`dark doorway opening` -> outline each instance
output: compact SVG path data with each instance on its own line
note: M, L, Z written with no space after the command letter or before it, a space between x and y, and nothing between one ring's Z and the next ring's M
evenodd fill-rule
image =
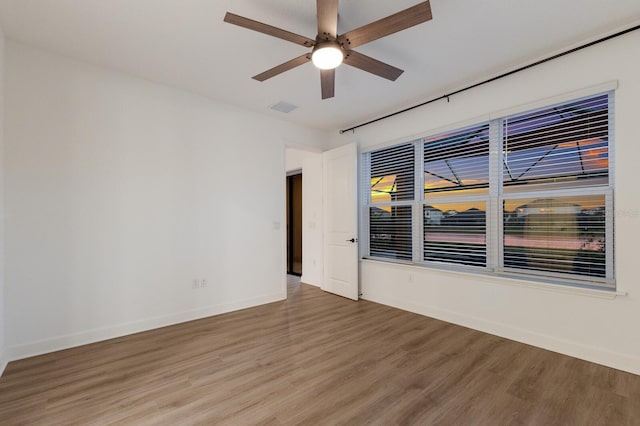
M287 207L287 274L302 276L302 173L287 176L287 187L286 191Z

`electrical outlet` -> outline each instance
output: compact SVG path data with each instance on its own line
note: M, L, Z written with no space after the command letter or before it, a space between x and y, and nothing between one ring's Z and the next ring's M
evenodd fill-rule
M207 287L207 281L206 279L202 279L200 283L200 287L203 288Z
M199 280L197 279L193 279L192 284L192 289L197 289L199 286Z

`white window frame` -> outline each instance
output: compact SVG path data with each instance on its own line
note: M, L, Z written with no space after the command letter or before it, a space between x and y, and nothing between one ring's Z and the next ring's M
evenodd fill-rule
M449 128L454 131L489 122L489 189L487 194L439 197L425 197L424 186L424 139L432 135L363 151L362 188L362 200L361 259L414 265L430 268L485 274L528 280L549 284L567 285L602 290L616 290L614 256L614 162L615 154L614 99L613 84L596 86L597 90L582 93L572 98L566 95L554 98L547 103L538 101L528 109L522 106L505 111L501 114L491 114L489 119ZM608 94L608 184L569 188L557 188L542 190L531 188L505 193L503 183L502 152L503 121L507 116L602 94ZM605 260L606 276L602 278L584 275L527 269L509 268L504 266L504 229L502 208L504 200L547 197L551 194L558 197L593 195L605 196ZM486 205L486 266L476 266L424 260L424 219L423 209L426 204L464 202L466 201L484 201ZM409 143L414 144L415 168L414 199L391 203L370 203L370 153L390 147ZM369 256L369 211L371 207L380 207L390 205L412 205L412 261ZM434 136L444 132L433 132Z
M451 130L450 131L456 132L489 124L489 186L486 194L480 195L463 195L443 197L434 196L426 197L424 189L424 142L422 138L416 151L416 160L420 167L417 172L420 185L416 187L416 196L418 191L420 192L419 208L420 230L417 236L419 240L418 245L418 253L414 253L414 262L426 266L449 269L450 267L463 270L489 271L493 270L489 256L490 219L488 214L491 201L490 193L492 185L491 163L492 143L491 134L493 125L491 121L481 121L481 122ZM424 222L423 207L429 204L454 203L474 202L472 201L484 201L486 210L485 233L485 247L486 259L485 266L467 265L448 262L443 262L424 260ZM432 138L448 132L441 132L436 134L427 136L426 138Z
M415 259L416 251L416 191L420 188L416 184L417 167L414 159L414 199L380 203L375 203L371 201L371 192L370 187L371 177L371 162L370 153L403 145L413 145L415 153L416 146L420 145L420 140L411 140L386 146L381 148L368 151L362 153L362 180L365 184L360 186L362 193L361 225L360 235L364 237L359 238L361 254L361 259L367 258L382 261L407 264L413 264ZM370 256L370 207L392 207L395 206L411 206L412 252L412 260L399 259L379 256Z

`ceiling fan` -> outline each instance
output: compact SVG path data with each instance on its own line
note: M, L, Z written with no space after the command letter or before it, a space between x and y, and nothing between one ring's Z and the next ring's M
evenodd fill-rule
M353 48L433 19L429 1L425 1L404 10L340 35L337 33L338 11L338 0L317 0L317 13L318 33L314 40L273 26L227 12L223 21L291 42L312 49L311 51L274 67L253 77L254 80L263 81L311 61L320 69L322 99L334 97L335 77L335 68L343 63L387 79L394 81L402 74L402 70L353 50Z

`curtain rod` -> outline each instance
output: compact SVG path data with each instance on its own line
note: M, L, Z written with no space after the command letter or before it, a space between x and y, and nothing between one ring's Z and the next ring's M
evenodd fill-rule
M564 56L592 46L609 40L640 29L640 24L632 27L601 38L576 47L515 69L498 75L477 83L465 87L452 92L406 108L386 115L346 129L339 130L339 135L349 131L354 131L359 128L409 111L437 101L446 99L448 102L450 97L485 84L495 81L522 71Z

